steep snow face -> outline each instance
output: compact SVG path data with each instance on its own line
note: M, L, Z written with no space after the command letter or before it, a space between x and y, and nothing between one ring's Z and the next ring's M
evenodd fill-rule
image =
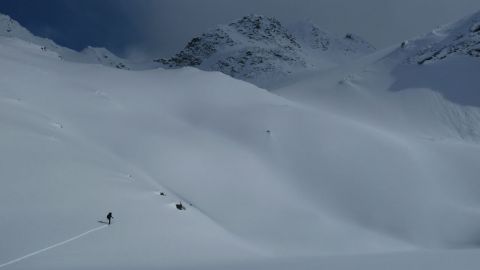
M39 45L43 46L51 50L59 50L60 47L50 40L34 36L32 33L22 26L16 21L6 15L0 14L0 36L16 38Z
M400 45L367 56L351 64L321 73L316 73L277 90L278 94L316 106L327 107L333 111L380 125L434 140L458 140L476 143L480 142L480 97L478 89L480 82L478 74L480 70L480 60L475 53L479 40L479 31L480 11L461 20L439 28L419 38L404 42Z
M428 64L442 60L452 55L465 55L471 57L480 57L480 11L455 23L443 26L420 38L404 42L401 47L409 55L408 62L420 64Z
M7 15L0 14L0 36L16 38L38 45L40 50L46 53L49 51L53 52L58 55L58 58L70 61L85 63L95 63L117 68L122 69L144 69L148 66L131 64L126 60L116 56L104 48L87 47L81 53L58 45L54 42L52 40L35 36L29 31Z
M126 60L116 56L105 48L97 48L88 46L88 47L81 51L82 56L90 61L94 63L97 62L102 64L108 66L114 67L120 69L131 69L132 64L128 64Z
M470 69L476 71L480 70L480 64L471 58L459 57L452 62L456 56L436 64L430 64L443 74L452 73L448 76L439 77L422 68L411 70L388 65L380 56L367 64L354 67L336 69L276 90L275 93L298 102L343 116L357 123L388 134L406 143L403 147L407 151L413 150L415 154L406 159L397 153L388 156L386 164L379 160L366 164L362 160L379 149L372 145L353 160L345 162L339 157L343 147L331 152L332 163L343 164L348 183L340 194L350 197L352 190L358 190L366 185L373 187L372 202L368 203L366 197L354 199L355 203L347 204L343 210L358 218L357 222L403 236L428 246L465 246L476 245L476 240L472 242L466 239L476 239L477 231L465 237L455 234L460 230L469 231L469 227L480 220L477 210L480 205L476 192L479 192L477 164L480 147L480 107L452 102L449 97L438 93L443 90L439 86L450 87L459 79L464 79L460 87L467 85L473 88L480 83L478 76L457 74ZM400 168L407 160L411 161L412 168L419 169L414 175L405 175ZM384 175L366 176L365 172L381 168L386 170ZM417 206L409 208L401 198L407 198ZM350 173L355 166L355 170L365 168L363 172L355 175ZM467 94L462 88L450 88L460 93ZM345 179L330 174L327 179ZM453 223L446 221L450 217L455 216ZM330 166L320 165L322 172ZM355 187L355 178L360 186ZM379 204L391 205L385 208ZM388 194L388 198L378 198ZM335 205L343 205L339 200ZM330 145L324 142L323 147Z
M480 60L480 11L458 21L438 28L423 36L403 43L378 62L387 65L395 82L389 89L393 91L401 91L407 89L428 89L441 94L447 100L455 104L466 106L480 107L480 96L478 92L478 75ZM478 133L474 127L470 132L462 133ZM467 118L474 117L469 112Z
M408 148L420 150L423 154L415 155L415 162L425 174L416 178L417 183L426 181L434 185L424 190L429 206L424 205L429 211L414 218L404 217L407 222L398 227L403 222L399 220L389 225L382 223L381 227L392 232L408 228L413 229L412 233L427 243L434 239L429 237L440 232L433 229L420 232L416 226L436 220L440 227L449 225L441 213L449 208L445 203L459 208L461 213L476 213L466 219L478 220L479 201L471 191L479 189L477 172L463 170L478 162L467 152L480 150L480 96L478 92L480 64L479 58L467 53L468 49L449 54L445 58L420 64L407 61L423 48L432 48L443 42L454 40L451 35L461 32L470 38L466 45L476 39L476 15L462 20L438 31L404 45L403 48L390 48L360 59L352 64L313 74L274 91L283 97L303 103L318 109L323 109L378 129L391 132L400 138L420 142L415 146L404 146ZM441 199L430 201L432 194L445 184L450 188L440 188L446 195ZM460 218L455 221L461 227L467 228L471 223ZM369 216L360 222L369 223L377 217ZM368 211L374 216L376 206L368 206ZM400 180L405 184L412 179L407 177ZM351 213L359 214L358 210L355 206ZM395 161L391 168L399 168ZM390 213L384 212L380 216L386 217ZM399 174L392 171L390 178ZM435 212L438 217L427 216ZM460 147L458 153L454 154L456 147ZM474 233L466 238L476 238ZM442 209L433 209L443 204ZM450 233L445 232L439 233L445 236ZM437 163L439 156L443 161ZM410 198L415 196L404 194Z
M354 34L348 33L342 37L338 37L332 34L323 31L316 25L310 21L307 20L290 25L289 28L290 32L295 36L297 41L301 44L303 48L313 50L319 53L329 51L332 56L339 57L343 60L352 60L357 57L372 53L375 51L375 47L359 36ZM327 53L324 57L329 57ZM340 58L336 61L342 60Z
M283 79L289 75L310 70L329 68L343 61L357 57L373 51L373 47L360 38L353 35L347 35L344 39L332 38L327 34L322 32L315 26L311 24L299 24L289 29L285 27L276 19L257 15L250 15L229 24L220 26L191 40L181 52L169 59L155 60L169 67L195 66L205 70L220 71L233 77L248 81L264 87L270 86L275 82Z
M331 41L330 34L321 30L310 21L306 20L289 25L289 29L295 36L298 42L302 44L305 47L315 49L319 49L324 51L328 50L331 46Z

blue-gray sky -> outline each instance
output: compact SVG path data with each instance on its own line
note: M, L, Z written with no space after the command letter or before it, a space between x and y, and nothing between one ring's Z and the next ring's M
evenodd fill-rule
M480 0L0 0L0 12L11 16L34 33L38 35L50 38L62 45L79 50L88 45L105 47L124 57L165 57L181 49L191 37L218 24L225 23L251 13L273 16L287 23L308 18L325 30L340 34L351 32L361 35L376 46L381 48L429 31L436 26L455 20L480 9Z

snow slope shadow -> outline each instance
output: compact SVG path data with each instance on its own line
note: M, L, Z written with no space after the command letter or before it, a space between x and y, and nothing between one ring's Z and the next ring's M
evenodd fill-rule
M390 88L391 91L400 91L415 88L427 88L442 94L444 98L454 103L461 105L480 107L480 98L478 84L478 69L480 65L478 59L464 56L459 56L455 57L451 57L442 61L430 64L418 65L412 65L408 64L399 66L391 72L396 81Z

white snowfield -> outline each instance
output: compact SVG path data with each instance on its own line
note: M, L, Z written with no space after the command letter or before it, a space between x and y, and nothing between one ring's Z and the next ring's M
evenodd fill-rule
M13 37L0 37L0 269L379 269L480 269L480 109L472 88L479 85L479 58L454 54L440 61L422 65L405 63L410 54L399 49L381 51L345 66L309 76L303 76L270 92L218 72L207 72L194 69L128 71L97 64L71 62L60 59L57 52L42 49L43 45ZM113 225L105 226L105 215L113 211ZM179 212L174 205L181 201L187 210Z

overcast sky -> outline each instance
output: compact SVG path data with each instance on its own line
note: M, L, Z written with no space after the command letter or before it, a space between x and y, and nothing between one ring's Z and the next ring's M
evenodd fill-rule
M11 16L37 35L50 38L62 45L79 50L88 45L106 47L117 54L126 57L165 57L181 49L191 37L218 24L222 24L252 13L273 16L286 23L304 19L310 19L326 31L343 35L347 32L358 33L380 49L431 30L435 27L480 10L480 0L0 0L0 12Z

